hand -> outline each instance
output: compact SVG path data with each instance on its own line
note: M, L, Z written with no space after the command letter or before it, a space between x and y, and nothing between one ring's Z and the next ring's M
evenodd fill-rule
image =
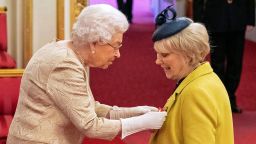
M138 116L144 114L148 112L156 112L159 110L155 107L149 106L139 106L127 108L120 108L115 106L110 112L110 119L114 119L127 118L135 116Z
M149 106L135 106L137 107L126 108L129 109L130 112L134 114L134 116L136 116L144 114L148 112L156 112L159 110L155 107Z
M167 113L165 111L163 112L149 112L143 115L138 116L124 119L121 119L122 127L122 139L129 135L130 135L134 133L149 129L160 129L162 126L164 121L165 121Z
M166 118L167 114L167 112L149 112L143 115L139 116L136 117L140 119L141 122L142 120L142 127L146 128L147 129L159 129L163 126L162 125Z

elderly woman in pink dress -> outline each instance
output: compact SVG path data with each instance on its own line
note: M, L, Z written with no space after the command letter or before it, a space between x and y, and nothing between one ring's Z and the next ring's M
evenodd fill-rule
M104 4L99 4L87 7L82 11L73 27L71 39L49 43L44 46L35 53L28 64L23 75L21 83L19 99L15 115L10 128L8 137L7 144L80 144L85 137L111 140L119 134L123 138L129 135L143 130L152 129L159 129L165 120L166 112L157 112L156 107L145 106L141 106L126 108L106 105L95 101L89 85L86 68L91 67L106 69L113 63L115 59L120 57L119 49L122 45L123 34L128 28L128 22L125 16L120 12L111 6Z

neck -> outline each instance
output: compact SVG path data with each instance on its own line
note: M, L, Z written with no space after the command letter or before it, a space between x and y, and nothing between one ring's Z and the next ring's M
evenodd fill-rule
M197 65L187 67L187 68L184 72L184 73L181 78L180 78L176 81L178 82L186 77L197 68L197 67L201 64L200 63L196 64Z
M72 41L69 41L68 43L68 47L72 49L81 63L85 66L87 66L89 62L88 56L89 58L89 53L87 49L86 48L82 48L76 47L75 46Z

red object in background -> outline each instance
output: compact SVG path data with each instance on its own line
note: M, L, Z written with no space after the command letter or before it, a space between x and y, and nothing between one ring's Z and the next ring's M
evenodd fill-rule
M7 53L7 28L6 13L0 13L0 68L14 68L16 67L16 63L14 59Z
M119 137L117 137L111 141L102 140L96 139L91 139L85 138L83 142L83 144L126 144L126 143L122 141Z
M21 77L15 77L9 78L9 77L7 78L0 78L0 144L4 144L8 134L9 127L13 118L13 116L15 112L19 94L19 89L20 85Z
M0 68L15 68L16 66L16 62L14 60L7 52L3 51L0 50Z
M13 118L13 116L11 115L2 115L4 116L0 116L0 130L1 128L0 133L0 139L6 139L8 134L9 127Z
M6 13L0 13L0 50L6 51L7 49L7 24L6 17Z

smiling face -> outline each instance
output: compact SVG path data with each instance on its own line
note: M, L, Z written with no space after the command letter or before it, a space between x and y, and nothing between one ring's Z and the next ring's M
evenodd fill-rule
M92 60L92 67L102 68L103 69L107 69L113 62L116 58L120 58L120 49L122 45L123 33L117 33L115 34L114 34L111 40L112 41L106 42L98 42L91 44L91 48L92 52L91 56Z
M186 66L185 58L180 54L176 53L167 53L157 52L157 55L156 64L161 66L163 69L165 73L167 78L170 79L175 80L179 80L183 78L183 71Z
M167 78L169 79L176 80L180 80L188 75L202 63L209 52L210 50L209 40L208 33L206 29L202 24L196 23L191 23L189 26L178 33L157 41L155 41L154 46L154 48L157 54L156 64L161 66L164 70Z
M177 80L177 81L185 77L193 70L190 65L189 66L188 60L183 54L174 50L166 50L166 49L162 47L160 48L155 48L155 50L157 54L156 64L162 67L168 79Z

